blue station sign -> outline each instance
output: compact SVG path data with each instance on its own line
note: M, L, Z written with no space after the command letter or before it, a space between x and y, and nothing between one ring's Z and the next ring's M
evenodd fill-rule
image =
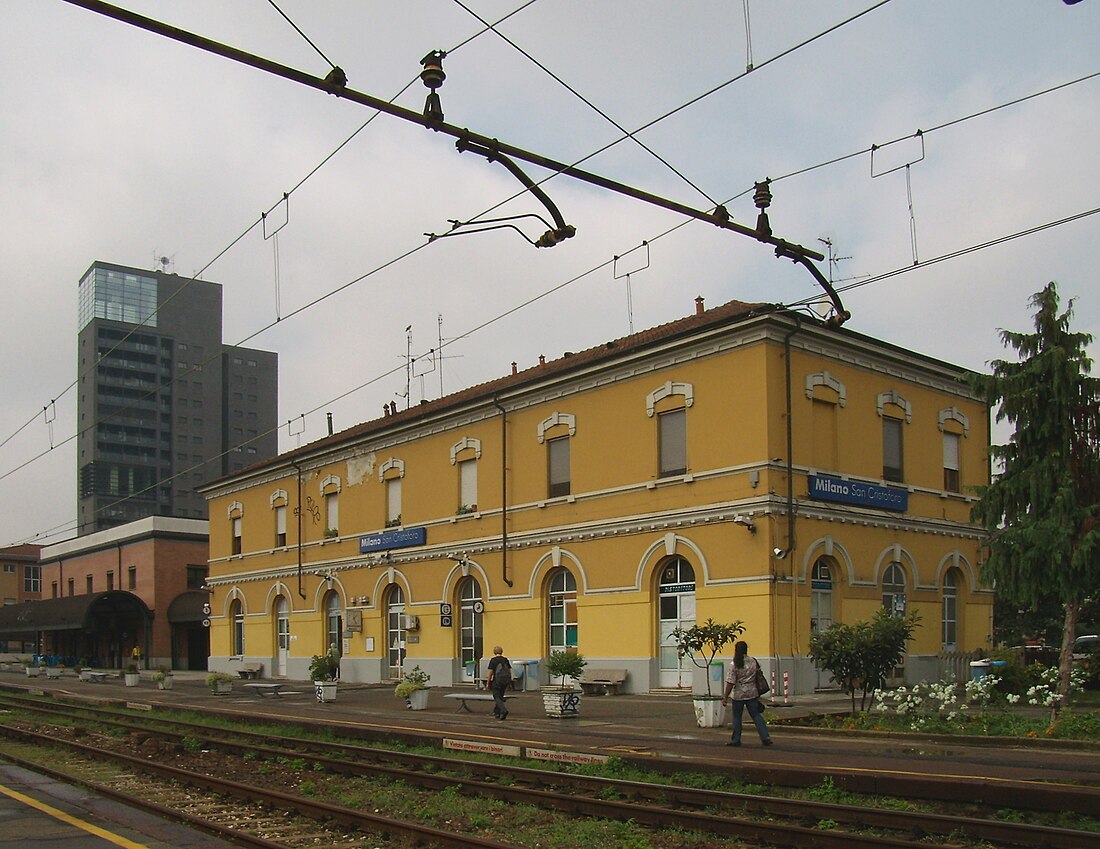
M366 553L422 545L426 544L426 527L418 527L384 532L372 535L360 537L360 553Z
M825 476L809 475L809 496L816 499L873 508L902 512L908 509L908 490L896 487L891 487Z

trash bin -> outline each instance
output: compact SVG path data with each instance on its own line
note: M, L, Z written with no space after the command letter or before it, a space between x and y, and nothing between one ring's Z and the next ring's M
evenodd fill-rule
M522 687L523 691L536 691L540 688L539 673L539 660L525 660L517 662L517 666L522 666L523 670L523 678Z
M992 660L986 659L985 659L970 662L971 681L977 681L986 676L989 672L993 664Z
M990 674L1003 674L1004 669L1008 664L1008 662L1004 660L992 660L990 663Z
M475 661L467 661L464 665L464 678L473 681L475 676Z

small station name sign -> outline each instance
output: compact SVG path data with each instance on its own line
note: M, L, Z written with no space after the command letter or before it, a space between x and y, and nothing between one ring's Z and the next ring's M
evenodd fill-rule
M422 545L426 544L426 527L417 527L385 532L367 536L360 537L359 543L360 547L360 553L366 553Z
M810 475L808 479L809 496L816 499L867 507L903 512L908 509L908 490L897 487L891 487L825 476Z

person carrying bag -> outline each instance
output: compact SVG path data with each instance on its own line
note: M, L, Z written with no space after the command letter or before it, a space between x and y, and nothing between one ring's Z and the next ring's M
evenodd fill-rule
M746 641L738 641L735 645L735 654L727 676L722 702L724 706L732 700L733 717L732 722L732 738L726 745L739 747L741 743L743 711L747 708L763 745L768 746L773 745L763 714L763 707L759 697L770 690L757 660L747 655L748 647Z

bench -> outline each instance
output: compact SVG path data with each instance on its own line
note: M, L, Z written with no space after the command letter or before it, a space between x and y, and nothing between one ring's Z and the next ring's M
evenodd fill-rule
M627 669L594 669L585 669L579 681L583 692L589 695L602 695L608 692L617 694L621 685L625 682L627 675Z
M456 712L472 712L468 706L467 701L483 701L494 702L494 696L487 693L450 693L443 696L444 699L453 699L460 700L460 706ZM516 697L507 695L503 699L508 700Z
M86 676L86 680L92 683L105 683L109 673L105 672L91 671L86 671L82 674Z
M255 679L261 677L263 668L263 664L258 662L249 662L241 665L238 670L239 677L243 679Z
M274 682L270 683L248 683L243 685L244 688L250 690L261 697L268 696L281 698L284 694L282 687L284 686L283 682Z

